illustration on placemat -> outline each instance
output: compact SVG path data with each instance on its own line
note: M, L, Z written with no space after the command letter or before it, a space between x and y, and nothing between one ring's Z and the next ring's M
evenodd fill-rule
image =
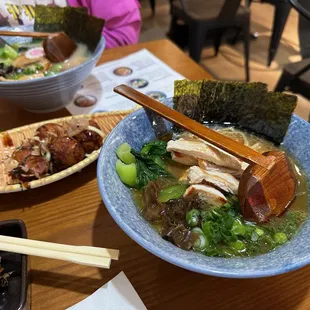
M95 105L97 101L97 98L91 95L80 95L82 96L78 96L74 101L74 104L79 107L89 107Z
M149 83L148 81L144 79L139 79L139 78L137 79L133 79L129 81L129 85L134 88L140 88L138 89L146 87Z
M161 101L167 98L167 95L165 93L158 91L152 91L145 94L152 98L156 100Z
M127 67L118 67L120 68L116 68L113 72L115 75L122 76L128 76L132 74L133 70L131 68Z

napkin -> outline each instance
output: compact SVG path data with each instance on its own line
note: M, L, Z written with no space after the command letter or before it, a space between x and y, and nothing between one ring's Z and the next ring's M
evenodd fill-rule
M87 309L96 310L147 310L147 309L140 298L132 285L124 273L125 272L120 272L117 276L104 285L91 295L77 304L67 309L68 310L83 310Z

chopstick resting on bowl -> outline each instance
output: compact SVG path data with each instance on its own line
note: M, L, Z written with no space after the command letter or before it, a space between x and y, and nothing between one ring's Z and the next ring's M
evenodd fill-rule
M102 268L110 268L111 260L118 260L119 256L119 250L85 246L76 246L61 244L39 241L0 235L0 250L10 252L43 257L68 261L84 265Z

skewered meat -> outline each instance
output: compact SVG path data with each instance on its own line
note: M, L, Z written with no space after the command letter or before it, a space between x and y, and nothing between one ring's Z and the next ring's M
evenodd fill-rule
M56 139L50 145L50 150L52 158L53 164L53 168L57 171L70 167L84 159L85 155L85 151L79 142L73 138L67 137L60 137Z
M27 157L31 155L32 148L33 146L29 140L27 140L23 142L22 145L15 150L12 155L12 158L18 162L19 163L23 163L26 158Z
M48 143L52 143L56 138L65 136L66 135L66 131L63 126L53 123L48 123L44 125L43 125L37 129L36 133L36 137L37 135L41 141L45 140Z
M27 182L44 177L72 166L83 160L86 153L91 153L101 147L103 139L103 134L95 121L84 119L73 119L69 122L61 125L54 123L48 123L39 127L36 131L35 136L22 142L21 146L17 147L8 160L8 166L10 170L9 174L15 183L18 181Z
M29 155L24 161L23 165L20 165L16 168L11 171L10 174L13 179L18 179L25 182L26 181L30 181L36 179L42 178L43 177L48 173L49 169L49 163L44 157L40 156Z
M74 137L82 146L85 152L89 154L96 150L100 148L102 144L102 138L99 134L92 130L87 129L76 135ZM89 126L95 127L96 128L100 130L99 126L95 121L91 120L89 122Z

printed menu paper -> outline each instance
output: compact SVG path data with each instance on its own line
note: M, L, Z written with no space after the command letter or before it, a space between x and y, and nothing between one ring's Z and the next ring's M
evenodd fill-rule
M93 294L77 304L67 309L68 310L83 310L87 309L96 310L147 310L147 309L139 297L137 293L124 273L125 272L121 272L115 277L110 281L100 288Z
M136 107L135 103L113 92L113 88L120 84L126 84L160 101L173 96L174 84L174 80L183 79L184 77L172 69L147 50L144 49L140 51L120 59L103 64L95 68L92 73L84 82L81 88L77 93L67 108L71 114L75 115L102 112L131 109Z

